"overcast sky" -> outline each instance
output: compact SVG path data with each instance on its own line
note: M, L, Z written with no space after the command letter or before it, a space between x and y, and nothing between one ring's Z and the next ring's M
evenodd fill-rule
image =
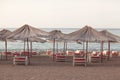
M93 26L91 27L98 28L119 28L120 26L120 0L0 0L0 28L4 28L11 27L17 28L20 27L25 24L28 24L35 27L42 28L80 28L86 25Z

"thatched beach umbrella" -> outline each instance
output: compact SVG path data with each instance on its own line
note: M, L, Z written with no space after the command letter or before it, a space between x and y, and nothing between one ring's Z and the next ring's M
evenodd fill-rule
M10 36L6 37L9 39L21 40L26 41L27 41L27 47L29 53L29 45L28 41L32 38L33 38L37 37L35 38L40 37L45 37L49 34L47 32L33 27L29 25L26 24L24 25L23 26L19 28L14 31L13 32Z
M75 40L78 41L79 39L80 41L86 42L86 60L87 60L87 53L88 53L88 42L102 42L102 41L106 41L107 39L104 37L98 31L89 26L88 26L83 27L82 29L76 31L69 34L69 36L71 37L72 40ZM87 61L86 61L87 62ZM86 64L87 64L87 63Z
M55 49L55 45L56 41L64 41L65 34L63 33L59 30L54 30L50 32L49 33L49 40L52 40L53 42L53 62L54 60Z
M108 41L108 51L110 54L110 43L113 42L120 42L120 36L118 36L107 31L108 30L104 30L99 32L108 39L107 43ZM109 61L109 54L107 58Z
M0 41L4 41L5 43L5 47L6 59L7 61L7 38L6 40L7 36L9 36L12 32L6 29L4 29L0 31ZM9 41L13 41L15 40L11 40Z

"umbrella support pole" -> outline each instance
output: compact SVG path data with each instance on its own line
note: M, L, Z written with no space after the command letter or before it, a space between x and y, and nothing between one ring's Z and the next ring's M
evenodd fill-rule
M87 57L88 53L88 41L86 41L86 52L85 56L86 60L85 63L85 68L87 65L87 59L88 55Z
M107 60L109 60L110 56L110 42L108 42L108 51Z
M28 61L29 63L27 64L30 64L30 57L29 46L29 42L27 37L27 43L28 55Z
M103 40L101 43L101 64L103 61Z
M53 41L53 63L54 61L55 57L54 59L55 55L55 38Z
M5 50L6 60L8 60L7 53L7 40L5 40Z

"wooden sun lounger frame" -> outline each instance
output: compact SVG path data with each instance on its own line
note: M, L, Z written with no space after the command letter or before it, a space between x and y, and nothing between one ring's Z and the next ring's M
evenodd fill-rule
M15 65L19 63L25 63L23 64L28 65L28 56L14 56L13 59L13 64Z
M84 56L80 54L74 54L73 59L73 66L78 65L76 64L83 65L86 67L87 65L87 60L86 59L84 54Z
M65 62L66 58L66 56L64 55L56 55L56 61L59 62Z

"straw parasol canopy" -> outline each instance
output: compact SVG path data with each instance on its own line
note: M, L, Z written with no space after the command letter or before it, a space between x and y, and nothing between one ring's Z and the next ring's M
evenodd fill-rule
M7 36L9 36L12 32L6 29L4 29L0 31L0 40L5 42L5 52L7 52L7 38L6 40ZM11 39L11 40L8 41L15 41ZM6 61L7 59L7 54L6 56Z
M64 39L65 34L63 33L59 30L54 30L50 32L49 33L49 39L54 40L52 39L60 40Z
M103 36L96 30L89 26L86 26L81 29L77 31L73 32L69 34L69 38L70 36L72 40L74 40L78 41L79 40L84 42L88 41L89 42L94 42L107 41L107 38Z
M44 37L48 36L48 32L35 28L29 25L26 24L24 25L18 29L14 31L13 32L10 36L6 37L9 39L22 40L24 40L28 38L37 37Z
M120 36L118 36L114 34L113 34L106 30L103 30L99 32L104 36L107 37L110 42L119 42L120 40Z
M107 43L108 41L108 51L110 54L110 43L113 42L120 42L120 37L107 31L108 30L102 30L104 31L100 31L100 35L101 34L107 38L108 39ZM107 60L109 60L109 56L108 54Z
M6 38L9 39L22 40L27 41L31 41L34 42L32 41L39 42L45 42L43 40L38 37L46 37L48 34L48 32L35 28L29 25L26 24L21 27L12 32L12 34L11 34Z
M9 36L12 32L6 29L4 29L0 31L0 39L1 41L5 41L8 35Z
M49 33L42 30L36 28L26 24L24 25L23 26L19 28L12 32L14 33L10 34L11 35L6 38L8 39L12 39L26 41L27 43L27 47L29 53L29 43L27 42L31 41L36 41L39 36L40 37L46 37L48 34ZM33 40L33 38L34 38L34 39ZM36 39L36 40L35 40L35 39Z
M33 43L33 41L38 42L45 42L38 37L47 37L48 36L48 32L38 29L29 25L26 24L21 27L12 32L12 34L11 34L7 37L8 41L10 39L19 40L26 41L28 44L28 41L32 41ZM28 46L28 50L29 52L29 48Z

